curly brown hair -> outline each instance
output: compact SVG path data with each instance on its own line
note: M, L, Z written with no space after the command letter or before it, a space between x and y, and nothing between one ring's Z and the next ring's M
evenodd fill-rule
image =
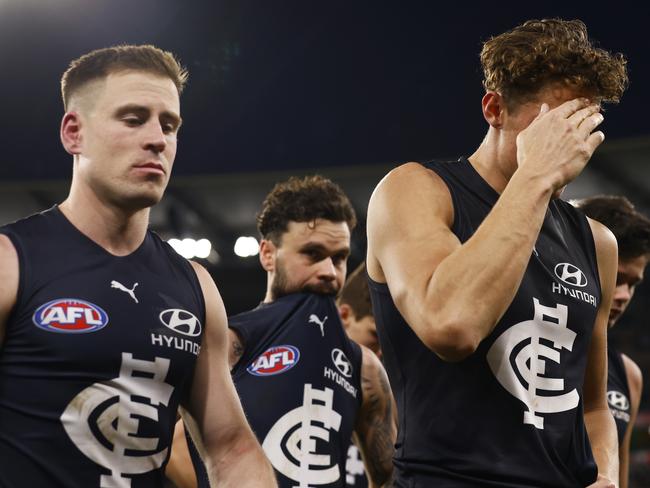
M351 232L356 225L356 214L348 198L340 187L330 180L319 175L302 177L292 177L287 181L276 184L264 201L260 212L257 216L257 228L263 238L270 240L278 247L281 243L281 237L288 229L289 222L311 222L317 219L325 219L334 222L346 222Z
M628 199L622 196L606 195L599 195L574 202L575 206L582 210L587 216L601 223L610 229L617 239L620 259L633 259L645 255L650 256L650 219L638 211Z
M188 72L179 62L173 54L151 45L119 45L92 51L72 61L61 79L61 91L65 110L67 110L72 97L78 90L89 82L106 77L111 73L129 70L143 71L170 78L174 83L180 96L186 83L188 76Z
M594 97L603 102L617 103L628 85L627 62L623 54L613 54L594 46L588 37L586 25L580 20L544 19L527 21L511 30L491 38L484 43L480 56L484 77L483 84L486 90L499 92L505 99L507 105L512 106L531 100L548 83L560 83Z

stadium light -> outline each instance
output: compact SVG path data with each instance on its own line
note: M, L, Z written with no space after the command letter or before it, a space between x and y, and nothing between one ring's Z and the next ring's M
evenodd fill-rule
M237 256L242 257L249 257L257 255L259 252L259 244L256 238L251 236L241 236L237 238L234 247L234 251Z

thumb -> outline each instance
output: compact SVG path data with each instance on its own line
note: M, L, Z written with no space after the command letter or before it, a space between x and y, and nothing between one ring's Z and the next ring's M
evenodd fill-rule
M546 113L550 110L549 106L547 103L543 103L540 107L540 109L539 116L540 116Z

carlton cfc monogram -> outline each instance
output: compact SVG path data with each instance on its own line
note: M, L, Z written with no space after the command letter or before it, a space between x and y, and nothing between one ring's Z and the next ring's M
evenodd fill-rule
M544 429L544 417L538 414L558 413L576 408L579 403L579 395L575 388L565 393L564 378L547 377L546 360L560 364L563 350L571 352L576 333L567 328L568 307L559 304L555 307L547 307L540 304L538 299L534 298L534 318L514 325L505 331L494 343L487 354L487 360L493 373L504 388L512 395L524 403L523 423L532 425L539 429ZM512 362L510 357L519 345L530 341L527 345L519 349ZM538 395L537 390L554 393L551 395ZM543 340L552 342L553 347L548 346L540 341ZM522 384L517 373L524 379L527 385ZM513 362L517 372L512 366Z

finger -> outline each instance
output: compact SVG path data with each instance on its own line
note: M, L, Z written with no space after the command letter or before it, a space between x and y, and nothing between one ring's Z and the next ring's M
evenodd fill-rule
M605 137L604 133L602 131L593 132L587 139L586 143L591 156L599 145L604 141Z
M552 110L559 115L564 118L568 118L572 115L577 111L589 105L589 101L585 98L576 98L563 103L554 109Z
M578 128L584 138L587 138L594 130L597 127L604 121L604 117L601 113L597 112L592 114L583 120L580 124Z
M591 104L584 108L577 111L570 116L568 120L578 126L582 123L581 122L591 115L600 111L600 105L595 104Z
M546 103L542 103L540 107L540 110L538 114L534 120L536 120L542 117L542 116L550 111L549 105Z

